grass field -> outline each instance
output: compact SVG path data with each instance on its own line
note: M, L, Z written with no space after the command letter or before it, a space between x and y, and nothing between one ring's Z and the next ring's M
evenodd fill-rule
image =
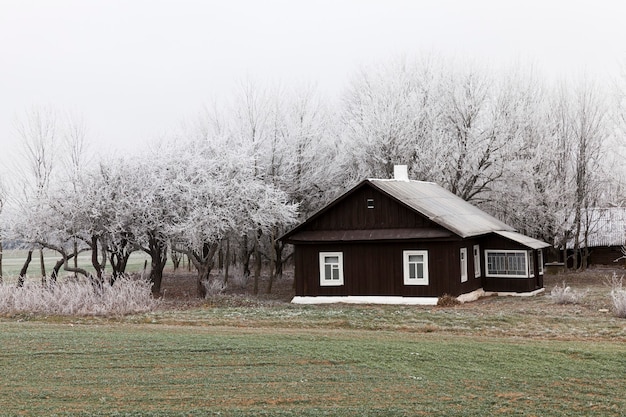
M18 275L27 257L27 250L5 250L3 253L2 265L4 280L10 280L15 279ZM143 269L145 261L150 259L148 255L142 252L134 252L130 258L127 267L127 272L135 272ZM56 252L48 250L44 250L44 262L47 274L51 272L56 262L61 258ZM37 277L41 277L41 269L40 265L39 252L35 251L28 270L28 276ZM91 261L91 255L89 251L88 253L83 253L78 256L78 266L89 271L93 272ZM73 266L73 260L69 262Z
M139 325L81 325L4 322L0 324L2 389L0 409L4 415L341 415L447 415L470 416L505 415L621 416L626 408L626 378L626 357L622 343L524 340L381 331L311 329L301 330Z
M56 415L199 416L203 415L362 416L479 416L502 415L541 416L626 416L626 321L603 311L608 306L607 289L598 277L567 276L576 288L590 288L589 296L580 305L556 305L545 295L527 299L493 297L451 308L392 306L295 306L280 300L269 301L247 296L219 298L181 305L166 299L157 311L120 318L17 316L0 318L0 415Z

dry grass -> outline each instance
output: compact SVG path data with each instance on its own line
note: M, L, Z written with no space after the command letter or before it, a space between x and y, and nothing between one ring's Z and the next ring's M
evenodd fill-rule
M626 318L626 290L623 286L623 282L624 276L618 276L615 272L608 281L611 288L611 293L610 293L613 304L613 308L614 314L618 317L622 318Z
M557 304L579 304L585 297L589 293L589 289L581 290L572 289L571 287L567 285L565 281L563 281L562 284L555 285L551 291L550 296L553 301Z
M119 278L113 286L106 283L100 286L95 286L86 280L74 280L59 282L53 286L44 286L29 281L22 287L6 284L0 285L0 314L8 315L25 314L39 314L69 316L118 316L149 311L155 307L158 302L151 297L151 286L149 282L128 278Z

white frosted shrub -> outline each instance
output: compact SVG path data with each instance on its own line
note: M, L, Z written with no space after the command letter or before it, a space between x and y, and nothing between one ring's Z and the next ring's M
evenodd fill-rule
M618 278L614 272L608 283L611 285L611 292L610 294L613 304L615 316L622 318L626 318L626 290L623 286L623 276Z
M206 291L206 297L208 297L222 294L226 289L228 285L219 279L211 279L207 281L202 281Z
M44 287L37 283L27 283L21 288L11 285L4 284L0 285L0 314L9 314L30 313L60 315L75 315L79 316L90 315L106 316L113 315L123 315L148 311L152 310L158 302L151 297L151 284L146 281L127 278L119 278L113 286L105 282L99 287L95 287L86 280L59 282L52 286Z
M556 285L551 291L550 296L556 304L577 304L582 301L587 294L588 294L589 290L582 291L574 290L563 282L562 285Z

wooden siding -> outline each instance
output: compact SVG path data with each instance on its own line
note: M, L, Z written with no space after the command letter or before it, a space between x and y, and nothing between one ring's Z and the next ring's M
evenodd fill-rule
M481 288L481 280L475 278L472 251L474 241L440 242L416 242L409 242L379 244L373 243L357 243L314 245L297 245L295 254L296 295L301 296L421 296L436 297L446 294L456 296ZM425 286L404 285L403 272L404 261L402 253L406 250L428 250L429 285ZM344 285L337 287L320 286L319 252L343 252L343 261ZM460 247L468 248L468 280L463 284L460 280Z
M361 188L357 189L322 215L312 220L304 230L349 230L372 229L407 228L420 228L445 229L373 188L369 184L365 184ZM368 208L368 199L372 199L374 203L374 208Z
M621 251L621 246L612 246L610 247L593 247L589 249L590 255L589 254L588 265L606 265L615 267L616 266L624 266L626 262L623 258L618 262L614 261L624 256Z
M543 287L543 275L539 275L539 258L537 249L532 251L534 270L534 277L528 278L510 278L486 277L486 264L483 270L483 288L485 291L502 292L530 292ZM516 242L509 240L497 235L488 235L482 239L481 252L481 262L485 264L484 256L485 250L523 250L528 251L530 249Z

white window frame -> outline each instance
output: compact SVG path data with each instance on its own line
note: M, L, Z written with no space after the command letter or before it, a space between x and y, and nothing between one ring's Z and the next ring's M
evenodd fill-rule
M487 277L508 278L530 278L529 273L529 267L528 250L505 250L493 249L491 250L485 250L485 263L486 275ZM515 254L524 254L525 269L526 273L524 275L516 274L507 274L507 275L492 273L489 268L489 255L494 253Z
M534 257L533 250L529 250L528 253L528 264L527 262L528 273L529 277L533 277L535 276L534 269Z
M544 275L544 270L543 253L542 249L539 249L538 252L538 263L539 263L538 267L539 275Z
M462 248L460 248L460 259L459 257L460 263L460 279L462 283L467 282L468 280L468 265L467 252L468 252L466 247Z
M428 253L428 250L404 250L403 253L403 271L404 285L419 285L424 286L429 285ZM423 264L423 277L419 278L411 278L410 275L410 261L409 263L410 256L423 256L422 266Z
M480 254L480 247L478 244L474 245L473 244L473 249L474 269L474 274L475 278L480 278L481 276Z
M320 284L320 286L344 286L343 260L343 252L320 252L319 255ZM331 277L326 276L326 265L336 265L338 272L338 279L332 279L332 271L331 273ZM338 262L336 263L326 262L329 257L338 257Z

